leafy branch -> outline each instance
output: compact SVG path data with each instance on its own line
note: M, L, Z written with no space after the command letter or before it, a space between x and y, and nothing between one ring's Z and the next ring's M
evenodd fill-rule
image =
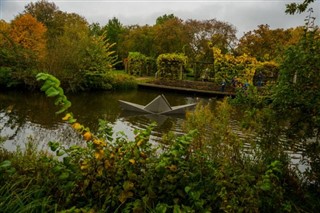
M41 88L41 91L44 91L47 96L49 97L53 97L57 96L57 97L54 103L56 106L60 106L61 107L59 111L56 112L56 114L60 114L64 112L70 107L71 107L71 103L64 94L64 92L62 88L60 86L60 81L55 77L49 74L45 73L40 73L36 75L37 81L43 80L45 82Z

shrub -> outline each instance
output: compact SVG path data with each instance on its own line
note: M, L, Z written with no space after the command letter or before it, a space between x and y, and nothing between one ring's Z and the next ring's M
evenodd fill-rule
M187 57L182 54L169 53L167 54L162 54L158 56L157 61L157 76L158 78L162 78L176 80L182 80L183 76L183 72L186 66L187 62Z

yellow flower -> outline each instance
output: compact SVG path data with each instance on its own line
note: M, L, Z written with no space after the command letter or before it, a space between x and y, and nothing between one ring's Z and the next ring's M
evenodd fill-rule
M134 159L130 159L129 162L134 165L135 164L135 160Z
M72 119L72 115L69 113L68 113L61 119L64 121L66 121L70 119L71 117Z
M83 135L84 139L87 141L91 140L92 136L92 134L88 131L89 132L85 132Z

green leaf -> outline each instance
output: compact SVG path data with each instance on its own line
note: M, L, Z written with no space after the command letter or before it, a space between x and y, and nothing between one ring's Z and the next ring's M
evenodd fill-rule
M41 87L41 91L45 91L50 88L50 87L54 85L54 82L51 82L50 80L46 80L48 81L45 81L44 85Z
M38 81L40 80L44 80L48 79L48 75L44 73L40 73L36 75L37 82Z
M161 204L157 204L157 205L154 212L159 213L166 213L167 211L168 205L167 204L159 203Z
M54 152L55 151L59 148L60 144L58 142L54 142L50 141L48 144L52 152L53 151Z
M173 213L182 213L182 212L179 205L174 205Z
M59 177L60 180L65 180L69 178L69 172L63 172Z
M2 162L1 161L0 168L1 169L6 169L11 167L11 161L7 160L6 160Z
M185 192L188 193L191 189L191 187L190 186L186 186L185 188Z
M64 112L70 107L71 107L71 102L67 100L64 102L64 106L60 109L62 110L57 111L56 114L60 114Z
M56 151L56 155L59 156L61 156L65 154L65 151L64 151L60 149Z
M46 95L49 97L53 97L59 94L59 91L58 90L51 86L50 88L45 91Z
M57 165L53 167L53 172L58 173L63 170L63 167L61 165Z

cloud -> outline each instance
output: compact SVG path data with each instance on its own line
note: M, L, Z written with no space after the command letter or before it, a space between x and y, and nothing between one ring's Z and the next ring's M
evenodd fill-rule
M238 37L242 36L244 32L256 29L259 24L268 24L272 29L277 28L288 28L303 25L306 14L296 15L285 15L285 4L293 1L289 0L233 0L229 1L221 0L148 0L65 0L51 0L63 11L77 13L87 19L89 23L97 22L102 25L106 24L108 20L114 17L118 18L123 25L135 25L133 24L143 25L148 24L153 25L158 17L165 14L173 14L184 20L191 19L206 20L215 18L220 21L224 21L234 25L238 30ZM9 21L24 10L24 6L32 1L12 0L0 0L0 18ZM314 4L313 6L316 12L314 14L319 21L319 4Z

